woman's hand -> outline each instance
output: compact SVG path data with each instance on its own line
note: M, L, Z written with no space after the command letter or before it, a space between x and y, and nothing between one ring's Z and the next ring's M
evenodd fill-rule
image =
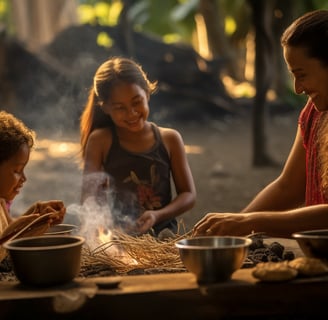
M247 222L248 214L234 213L208 213L205 217L195 224L192 235L195 236L210 236L214 235L227 236L225 235L234 236L240 236L249 234L252 232L250 224Z

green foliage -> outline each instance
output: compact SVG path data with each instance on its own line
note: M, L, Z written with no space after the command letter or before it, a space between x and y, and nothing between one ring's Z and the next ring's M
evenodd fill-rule
M312 0L313 4L314 7L317 8L324 9L328 9L328 1L326 0Z
M94 4L88 3L80 4L78 7L78 15L80 23L85 24L96 24L112 26L116 25L123 6L121 1L111 1L112 3L107 2L103 1L90 1L95 2Z
M8 14L7 13L8 4L6 0L0 0L0 17L1 19Z
M142 0L135 1L129 10L128 17L132 24L134 29L141 32L151 33L161 37L165 42L176 42L178 41L191 42L192 34L195 28L194 15L197 9L198 0ZM118 23L119 16L123 7L123 2L119 0L105 1L85 0L80 2L78 9L78 14L80 23L85 24L97 24L113 26Z
M113 45L113 41L111 37L105 32L100 32L98 35L97 40L97 44L100 46L106 47L108 48L112 46Z
M7 32L12 33L13 29L13 26L10 19L10 4L8 0L0 0L0 20L1 28L4 27L5 27Z

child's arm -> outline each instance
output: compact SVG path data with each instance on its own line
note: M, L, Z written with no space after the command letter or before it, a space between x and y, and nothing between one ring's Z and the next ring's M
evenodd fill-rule
M176 130L164 128L166 129L161 128L162 137L169 154L173 180L175 185L176 193L176 197L166 206L157 210L146 210L137 221L137 227L139 232L142 233L146 232L156 224L162 221L171 219L184 213L195 205L196 197L196 190L193 178L186 154L183 140L180 134Z

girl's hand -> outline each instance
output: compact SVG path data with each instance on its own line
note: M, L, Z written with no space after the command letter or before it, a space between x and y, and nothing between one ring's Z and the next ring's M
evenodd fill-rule
M156 217L155 212L157 211L150 210L146 210L148 211L144 211L143 213L138 219L136 223L136 231L141 234L145 233L148 231L155 225L156 221Z

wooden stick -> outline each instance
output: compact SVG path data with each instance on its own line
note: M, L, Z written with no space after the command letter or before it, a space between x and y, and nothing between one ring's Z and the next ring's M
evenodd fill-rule
M12 240L16 238L20 235L25 231L33 226L35 227L41 224L41 221L45 218L47 218L54 214L54 212L50 212L50 213L43 214L38 217L24 227L18 231L14 231L11 233L5 236L0 238L0 245L10 240Z

